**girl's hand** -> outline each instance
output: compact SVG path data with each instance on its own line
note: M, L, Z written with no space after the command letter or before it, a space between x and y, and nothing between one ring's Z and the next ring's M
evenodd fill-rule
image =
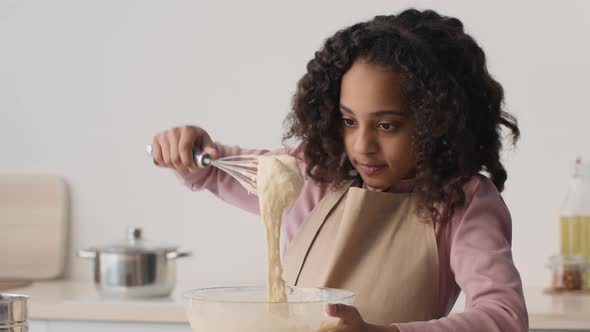
M218 153L208 133L204 130L198 127L192 126L182 126L173 128L159 133L154 136L152 144L152 154L155 165L175 169L181 172L196 172L198 169L193 158L193 147L209 154L212 159L216 159Z
M326 311L329 315L340 319L340 321L335 329L331 330L333 332L399 332L399 329L395 326L382 326L370 324L364 321L360 313L356 307L343 304L328 304L326 307Z

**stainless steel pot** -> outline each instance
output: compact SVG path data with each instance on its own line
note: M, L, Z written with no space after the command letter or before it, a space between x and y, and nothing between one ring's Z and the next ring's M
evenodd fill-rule
M25 295L15 294L0 294L0 332L28 332L28 315L27 302L29 297Z
M101 295L112 297L126 297L130 298L164 296L169 295L176 285L176 259L192 255L188 252L178 252L177 247L158 245L142 239L142 231L138 228L129 228L126 240L110 245L78 251L78 257L94 260L94 279L97 289Z

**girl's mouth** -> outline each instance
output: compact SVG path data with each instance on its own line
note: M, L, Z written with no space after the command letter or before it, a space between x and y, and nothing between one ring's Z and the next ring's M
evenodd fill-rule
M359 164L357 164L360 171L365 174L370 176L373 175L382 170L385 168L385 165L370 165L358 163Z

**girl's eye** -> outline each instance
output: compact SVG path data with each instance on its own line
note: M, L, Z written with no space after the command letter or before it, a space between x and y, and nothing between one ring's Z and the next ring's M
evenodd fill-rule
M391 131L395 129L397 127L394 124L390 123L379 123L378 126L381 129L387 131Z
M343 118L343 121L346 126L350 127L354 127L356 125L356 121L352 119L348 118Z

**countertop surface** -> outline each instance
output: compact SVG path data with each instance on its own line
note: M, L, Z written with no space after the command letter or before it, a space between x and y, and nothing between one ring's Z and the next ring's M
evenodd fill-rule
M184 312L182 293L188 290L197 288L222 286L213 282L179 282L170 297L134 300L103 298L99 297L92 282L65 280L55 281L37 282L20 288L4 289L2 293L20 293L30 295L29 308L29 319L34 320L80 320L173 323L187 324L187 319ZM525 287L525 295L529 312L530 329L590 329L590 293L574 293L546 294L541 287ZM453 312L462 312L464 299L460 296Z
M16 293L29 295L30 299L28 303L30 320L74 320L107 321L141 322L146 323L188 323L184 310L184 303L182 295L186 290L208 287L218 287L223 285L212 282L190 282L178 283L175 289L169 297L134 299L108 298L100 296L92 282L72 280L56 280L54 281L40 281L16 288L0 288L2 293Z

